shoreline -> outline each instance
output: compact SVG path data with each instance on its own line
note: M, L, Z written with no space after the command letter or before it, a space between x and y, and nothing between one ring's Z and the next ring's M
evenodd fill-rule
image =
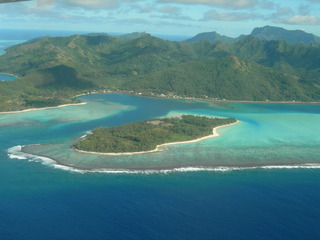
M159 152L163 151L164 149L162 148L166 146L173 145L182 144L199 142L210 138L214 138L220 136L220 135L217 131L217 129L234 125L235 125L241 122L237 120L236 122L219 126L212 129L212 134L210 135L199 138L193 140L174 142L168 143L164 143L156 146L156 148L152 150L146 151L135 152L115 153L110 153L94 152L81 150L74 148L72 148L74 151L79 153L86 154L100 155L107 156L127 156L145 154Z
M20 76L10 73L4 72L0 72L0 74L8 75L13 76L17 78L21 77Z
M208 103L212 102L229 103L246 103L269 104L300 104L315 105L320 104L320 101L311 102L291 101L260 101L238 100L216 99L205 98L191 97L177 97L165 96L148 94L135 92L115 91L107 91L103 90L105 91L95 91L88 93L79 94L74 96L74 98L77 97L89 95L94 94L125 94L143 97L156 98L164 99L183 100L188 100L199 101ZM20 113L32 111L42 110L54 108L58 108L68 106L72 106L77 105L86 104L85 102L83 103L65 104L56 106L39 108L35 108L15 111L12 111L0 112L0 115L3 114Z
M208 166L173 166L170 168L103 168L105 167L97 168L91 168L79 167L72 165L65 164L55 158L49 156L43 155L37 155L23 151L24 146L17 145L21 148L21 152L28 155L21 158L25 159L30 157L41 158L42 163L53 168L68 171L79 173L106 173L119 174L156 173L186 172L203 171L212 171L223 172L230 171L253 170L261 169L263 170L284 169L288 170L295 169L320 169L320 163L304 162L274 163L247 164L233 165L232 164ZM10 157L14 158L21 157L15 153L9 152L8 151L8 155L13 155Z
M238 100L218 99L203 98L197 97L180 97L160 96L156 96L144 94L136 93L115 92L114 92L112 93L129 94L139 96L149 97L156 98L170 99L179 100L191 100L205 102L210 102L229 103L248 103L267 104L320 104L320 101L311 102L291 101L264 101L260 100L258 101L242 100ZM96 91L95 93L92 94L96 94Z
M223 102L232 103L248 103L269 104L320 104L320 101L307 102L299 101L274 101L264 100L266 101L261 100L257 101L247 100L240 100L218 99L209 98L193 97L172 96L160 95L162 94L156 95L151 94L153 93L145 93L121 90L117 91L111 90L102 90L100 91L93 91L89 93L85 93L76 95L75 97L86 96L86 95L97 94L125 94L143 97L158 98L163 99L184 100L192 100L206 102L218 102L225 103Z
M50 109L59 108L70 106L83 105L88 104L85 102L81 102L83 103L74 103L66 104L55 106L50 107L36 108L27 109L23 110L13 111L4 112L0 112L0 116L2 114L13 114L29 112L33 111L44 110Z

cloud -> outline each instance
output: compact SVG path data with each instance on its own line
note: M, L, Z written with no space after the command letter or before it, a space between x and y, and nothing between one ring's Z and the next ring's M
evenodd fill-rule
M294 25L320 25L320 18L317 17L312 15L296 15L286 18L278 19L274 20L274 22L279 23Z
M140 0L37 0L37 6L39 7L57 4L60 6L69 7L78 7L86 9L107 9L119 7L120 5L121 4L142 1Z
M170 14L175 14L181 11L180 10L180 9L176 7L170 6L165 6L161 8L160 11L160 12Z
M273 9L277 7L278 5L273 2L269 1L260 1L259 3L259 7L263 9Z
M193 21L193 19L189 16L182 13L181 14L182 10L180 8L168 5L166 5L158 9L156 9L155 13L149 15L149 17L153 18L168 19L172 19L172 21Z
M203 20L206 21L212 20L223 21L236 21L251 20L259 18L261 18L263 17L259 15L254 13L238 12L219 12L215 10L210 10L204 14Z
M146 20L142 19L134 18L130 19L119 19L114 21L114 23L124 25L145 25L150 24L150 22Z
M92 9L107 8L113 8L117 7L120 1L118 0L62 0L56 0L59 1L61 3L67 4L68 5Z
M185 4L205 5L210 5L218 7L228 8L239 9L248 8L252 8L258 5L259 1L257 0L158 0L158 2L166 3Z
M283 8L278 8L276 12L272 14L271 19L275 19L273 18L277 19L283 17L290 16L288 15L293 15L294 12L293 11L290 7L281 7Z
M141 5L136 4L134 5L132 5L132 9L134 9L138 11L140 13L149 13L157 10L157 8L153 5L139 6Z
M54 3L54 0L38 0L37 5L37 7L41 7L50 5Z
M300 15L309 15L311 11L310 6L308 5L301 5L298 7L298 11Z

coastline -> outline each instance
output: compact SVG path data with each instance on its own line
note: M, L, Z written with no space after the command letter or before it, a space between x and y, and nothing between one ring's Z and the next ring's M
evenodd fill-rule
M199 101L208 103L212 102L231 103L247 103L268 104L308 104L315 105L320 104L320 101L311 102L291 101L259 101L239 100L217 99L204 98L196 97L183 97L179 96L155 95L137 92L125 91L113 91L107 90L109 91L102 90L104 91L94 91L92 92L79 94L74 96L74 97L78 97L83 96L94 94L126 94L130 95L146 97L153 98L172 99L177 100L188 100ZM32 111L49 109L54 108L77 105L85 104L87 103L76 103L72 104L67 104L49 107L37 108L28 109L15 111L0 112L0 115L3 114L20 113Z
M320 169L320 163L297 163L295 162L283 164L283 163L278 164L274 163L265 164L259 163L251 165L250 164L234 165L229 165L203 166L192 166L188 167L174 166L171 168L143 168L139 169L123 168L90 168L78 167L73 165L69 165L62 162L55 158L49 156L43 155L36 155L29 153L23 151L24 146L18 145L8 149L9 158L22 159L28 159L31 161L39 161L37 160L30 160L33 158L40 159L43 164L51 167L56 169L78 173L91 173L124 174L135 174L140 173L148 174L159 173L186 172L206 172L210 171L219 172L235 171L248 170L255 170L260 169L265 170L282 169L286 170L297 169ZM14 150L18 147L18 152L24 153L22 156Z
M212 102L229 103L246 103L269 104L309 104L314 105L320 104L320 101L312 102L290 101L258 101L240 100L218 99L205 98L197 97L188 97L174 96L160 95L156 95L144 93L128 91L120 91L122 90L116 91L105 90L101 91L93 91L88 93L84 93L73 96L76 97L84 96L94 94L110 94L114 93L119 94L126 94L143 97L158 98L169 99L180 100L184 100L199 101L208 103ZM66 104L50 107L37 108L33 108L15 111L0 112L0 114L20 113L32 111L43 110L53 108L57 108L71 106L86 104L85 102L83 103L74 103ZM16 75L10 74L14 76Z
M20 76L10 73L4 72L0 72L0 74L8 75L13 76L17 78L21 77Z
M266 101L260 100L256 101L250 100L240 100L220 99L208 98L194 97L172 96L163 94L159 94L147 93L122 90L102 90L98 91L94 91L87 93L79 94L74 97L76 97L88 95L93 94L126 94L130 95L146 97L155 98L169 99L180 100L192 100L206 102L238 103L249 103L268 104L320 104L320 101L305 102L301 101L276 101L264 100Z
M29 112L34 111L50 109L56 108L60 108L69 106L84 105L88 103L84 102L81 102L83 103L77 103L65 104L56 106L48 107L38 108L34 108L22 110L16 111L0 112L0 114L13 114Z
M182 144L199 142L210 138L214 138L220 136L220 135L217 131L217 129L234 125L239 123L241 122L237 120L236 122L229 124L223 125L213 128L212 133L211 135L206 136L192 140L176 142L166 143L161 144L156 146L156 148L152 150L146 151L135 152L117 153L109 153L95 152L85 151L74 148L72 148L74 151L79 153L86 154L100 155L109 156L127 156L145 154L159 152L160 152L164 150L163 147L167 146L172 145Z
M260 101L244 100L239 100L219 99L208 98L194 97L179 97L181 96L174 97L168 96L152 95L136 93L117 92L116 91L112 93L115 93L130 94L138 96L150 97L159 98L169 99L184 100L191 100L205 102L212 102L231 103L248 103L267 104L320 104L320 101L309 102L295 101L273 101L265 100L267 101L258 100ZM95 94L99 92L97 92L92 93Z

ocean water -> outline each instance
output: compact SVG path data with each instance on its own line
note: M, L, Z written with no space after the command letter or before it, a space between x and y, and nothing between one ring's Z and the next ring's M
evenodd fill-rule
M88 104L21 113L0 115L0 239L280 239L320 239L320 181L319 132L320 105L227 103L223 102L209 103L195 101L159 99L120 94L96 94L79 97ZM240 124L218 130L220 137L196 143L171 146L160 153L126 157L96 157L92 155L76 154L69 149L70 144L97 126L114 126L128 122L181 113L189 113L216 116L231 116L240 120ZM19 146L24 146L24 154Z
M157 99L117 94L96 94L94 95L81 97L82 100L90 102L86 105L59 109L49 109L45 115L40 111L23 114L19 117L11 115L3 119L3 124L22 124L28 122L30 129L38 128L52 122L52 128L43 137L50 136L50 140L45 140L47 144L39 144L42 140L28 144L21 143L9 149L10 157L17 156L57 167L71 170L95 172L136 172L142 171L153 172L184 171L189 168L191 170L209 170L213 171L237 169L272 168L296 167L307 168L320 168L320 154L319 150L320 142L320 127L318 123L320 122L319 105L248 104L244 103L203 103L194 101ZM175 114L196 114L223 117L233 117L239 120L240 124L221 129L222 136L197 143L167 146L163 152L131 156L103 156L78 153L69 148L79 137L84 135L94 127L119 125L124 123ZM54 135L62 141L52 141ZM114 108L120 110L114 114ZM69 114L72 118L68 119ZM96 117L95 113L99 113Z
M0 55L4 54L6 49L11 46L19 44L25 41L26 40L4 40L0 39Z
M17 77L16 76L2 73L0 73L0 81L12 81L16 79Z
M184 239L237 239L320 240L320 214L319 125L320 105L249 104L235 103L209 103L146 98L118 94L102 95L98 94L80 97L89 104L15 114L0 115L0 240L57 239ZM171 146L161 153L125 158L103 158L74 155L68 146L96 126L113 126L128 122L181 113L188 113L237 117L242 123L231 127L220 129L220 137L193 144ZM41 31L0 30L0 54L7 47L36 37L53 34ZM107 167L116 168L117 171L106 171ZM20 152L23 145L28 154Z

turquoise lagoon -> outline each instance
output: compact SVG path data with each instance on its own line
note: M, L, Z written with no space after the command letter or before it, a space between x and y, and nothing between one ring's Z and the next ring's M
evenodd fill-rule
M118 94L97 94L80 97L88 104L21 113L0 114L0 236L2 240L69 239L165 240L169 239L186 240L200 239L205 240L235 239L240 240L254 239L259 240L316 240L320 239L320 212L319 131L320 105L293 104L206 103L194 101L157 99ZM95 127L119 125L128 122L181 113L203 114L213 116L231 116L241 120L240 124L218 130L222 136L197 143L171 146L159 153L124 157L102 157L91 155L76 154L68 146ZM25 146L22 153L20 146Z
M9 74L0 73L0 81L13 81L18 78L16 77L18 76L16 76Z
M149 98L130 95L114 94L97 94L80 97L89 104L15 114L9 114L0 116L0 124L5 127L5 132L10 132L10 128L17 131L17 126L23 133L24 137L8 148L8 156L40 162L51 167L80 172L145 172L192 171L220 171L263 168L320 168L320 124L320 109L318 104L271 104L212 102L204 102L188 100L177 100ZM239 120L240 124L219 129L220 137L210 139L195 143L168 146L161 152L129 156L103 156L78 153L69 148L73 143L92 129L99 126L113 126L135 121L176 114L195 114L222 117L233 117ZM28 138L28 132L32 132L32 136Z

